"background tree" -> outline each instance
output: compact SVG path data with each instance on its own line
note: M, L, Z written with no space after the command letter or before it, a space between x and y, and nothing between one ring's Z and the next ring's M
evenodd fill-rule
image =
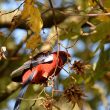
M68 110L73 109L79 110L83 105L84 110L88 109L87 110L110 109L110 86L109 88L110 80L110 30L110 1L108 0L58 0L38 0L17 0L1 0L0 3L0 49L1 47L0 56L0 109L12 109L17 95L19 91L20 84L15 83L11 81L10 75L12 71L20 66L23 62L27 60L31 57L42 51L46 51L50 50L55 51L64 50L69 52L72 57L71 61L71 65L65 65L65 68L62 70L60 75L56 79L55 89L61 90L63 92L56 92L53 97L51 94L51 88L46 88L45 92L43 85L31 85L28 90L24 98L22 99L21 110L47 109L48 110ZM9 54L7 55L5 51L5 47Z

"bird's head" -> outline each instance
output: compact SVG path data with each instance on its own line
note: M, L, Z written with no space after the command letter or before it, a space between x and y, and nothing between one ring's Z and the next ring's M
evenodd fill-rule
M63 64L64 64L68 61L69 63L71 61L71 57L70 54L64 51L59 51L59 55L62 59L63 60Z

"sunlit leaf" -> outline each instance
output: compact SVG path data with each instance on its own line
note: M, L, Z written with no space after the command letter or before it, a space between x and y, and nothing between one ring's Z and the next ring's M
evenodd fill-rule
M104 38L108 35L110 34L110 20L108 21L104 21L97 25L96 28L96 33L92 35L94 36L89 37L94 41L95 41L95 42L100 40Z
M36 7L34 6L34 2L30 0L26 0L24 6L23 10L21 14L22 15L22 19L26 19L29 21L27 22L31 30L36 33L39 33L43 25L40 12L39 11L38 7Z
M42 27L42 21L39 10L37 9L39 8L36 8L32 7L31 9L31 13L29 21L29 25L32 31L38 33L39 33Z
M30 49L34 49L38 47L41 43L41 37L39 35L35 34L31 36L28 40L26 44L26 47Z
M97 3L93 1L95 0L88 0L88 5L91 6L95 6L96 4Z
M110 8L110 0L103 0L104 5L106 8Z
M101 53L101 55L100 53L99 59L96 66L95 73L97 73L95 76L96 80L98 78L101 78L105 73L106 75L107 71L110 71L110 65L109 67L110 61L110 56L109 58L110 54L110 47L108 50L104 51L102 48ZM102 59L103 59L103 60L102 61Z
M99 19L101 21L107 21L105 22L109 21L110 21L110 20L109 16L103 15L102 16L98 16L97 19Z

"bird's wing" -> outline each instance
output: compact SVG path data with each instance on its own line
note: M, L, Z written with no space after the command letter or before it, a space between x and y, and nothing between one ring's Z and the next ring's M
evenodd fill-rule
M37 71L33 71L31 75L29 77L23 84L18 96L15 103L14 108L13 110L19 110L19 107L22 99L20 98L23 98L24 94L26 91L29 85L29 84L32 80L35 75L36 73L37 75Z
M21 82L19 81L21 81L21 77L25 71L29 70L27 69L31 69L31 68L36 66L40 64L52 62L53 60L53 54L50 54L46 53L48 54L44 53L46 54L36 55L38 56L33 58L33 59L26 62L21 66L17 69L12 72L11 75L13 81Z

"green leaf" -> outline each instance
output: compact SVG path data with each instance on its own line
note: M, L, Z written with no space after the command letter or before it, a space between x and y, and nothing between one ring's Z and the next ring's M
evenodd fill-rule
M92 41L96 42L101 40L105 38L106 36L110 34L110 21L107 22L103 21L105 22L101 22L101 23L97 25L96 29L96 33L89 37L92 39Z

